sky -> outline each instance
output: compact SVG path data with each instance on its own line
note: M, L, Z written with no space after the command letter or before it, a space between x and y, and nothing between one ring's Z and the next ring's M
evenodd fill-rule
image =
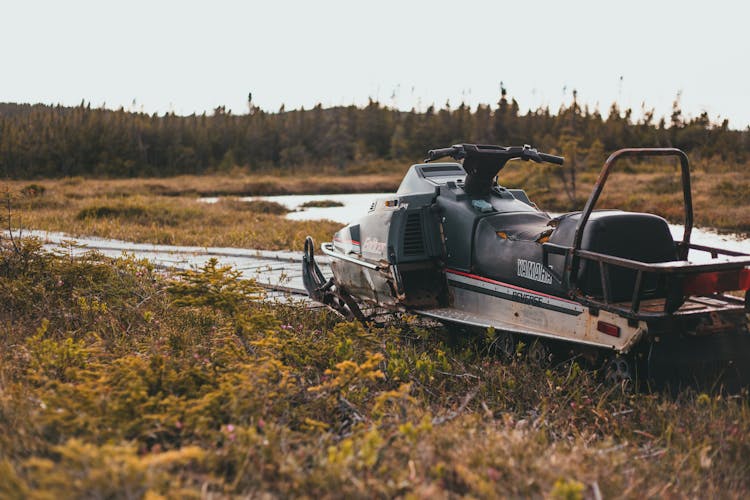
M301 107L366 104L369 98L403 109L460 104L497 103L501 81L524 111L547 105L554 111L570 100L574 88L581 102L606 113L614 100L640 114L642 104L667 117L679 91L683 112L690 117L706 111L714 122L728 117L732 129L750 127L750 38L747 27L750 3L738 0L684 1L661 0L455 1L250 1L78 1L0 0L0 102L22 102L76 105L83 100L97 106L157 112L200 113L222 105L236 113L247 113L247 95L252 91L254 104L268 111Z

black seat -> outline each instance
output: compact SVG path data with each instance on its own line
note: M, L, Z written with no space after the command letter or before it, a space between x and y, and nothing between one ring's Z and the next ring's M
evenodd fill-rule
M653 214L626 212L618 210L593 211L586 225L581 244L581 249L647 263L670 262L678 259L677 248L665 219ZM627 301L631 299L637 272L633 270L609 265L610 290L612 301ZM598 264L584 259L581 263L577 279L579 288L586 294L597 297L603 296L600 271ZM562 246L572 246L576 227L581 213L565 214L557 220L557 227L550 236L549 241ZM647 297L663 297L665 293L664 284L659 282L656 276L647 274L644 278L643 291ZM549 262L557 269L562 269L562 258L558 256L550 256Z
M473 271L480 275L550 294L565 296L568 291L558 279L564 269L564 256L549 255L550 269L542 268L542 244L547 238L550 243L568 247L572 246L576 227L581 213L567 214L558 218L551 224L548 216L540 211L491 215L480 220L475 231L473 250ZM675 261L678 257L677 249L665 220L656 215L615 210L594 211L585 227L581 249L647 263ZM634 270L609 266L610 297L614 301L627 301L631 299L636 277ZM581 260L576 285L584 294L599 298L603 297L599 264ZM660 283L657 276L645 274L643 284L644 296L650 298L663 297L666 293L664 283ZM535 272L528 272L531 267Z

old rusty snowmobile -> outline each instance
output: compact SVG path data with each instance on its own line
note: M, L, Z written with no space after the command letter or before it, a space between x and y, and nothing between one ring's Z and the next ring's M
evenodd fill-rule
M688 156L680 149L622 149L609 156L582 211L552 217L537 207L521 189L507 189L495 183L498 174L509 160L522 160L563 165L563 157L544 154L528 146L514 147L462 144L429 151L425 162L411 166L395 195L374 200L367 215L340 230L321 249L330 259L333 278L325 278L315 262L313 241L307 238L302 274L309 296L346 316L367 321L366 310L400 311L427 317L447 324L496 329L501 352L514 353L522 340L528 356L541 362L562 351L601 362L608 379L617 382L668 372L690 377L707 366L733 370L747 381L750 370L750 291L750 255L690 243L693 220ZM665 219L657 215L616 210L594 210L613 166L623 157L674 156L680 160L684 203L684 235L675 242ZM447 156L458 162L434 163Z

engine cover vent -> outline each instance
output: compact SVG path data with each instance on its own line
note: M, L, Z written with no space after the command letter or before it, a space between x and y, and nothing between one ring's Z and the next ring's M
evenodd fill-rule
M403 254L406 256L410 256L423 255L425 252L422 230L421 212L417 211L412 212L408 213L405 226L403 244Z

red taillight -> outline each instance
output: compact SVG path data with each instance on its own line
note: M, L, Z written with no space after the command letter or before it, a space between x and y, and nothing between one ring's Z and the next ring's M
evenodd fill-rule
M683 290L685 295L705 295L725 291L750 290L750 269L739 269L741 270L724 271L704 273L686 276L683 285Z
M620 337L620 327L616 325L601 321L597 321L597 330L600 332L610 336L616 337Z

